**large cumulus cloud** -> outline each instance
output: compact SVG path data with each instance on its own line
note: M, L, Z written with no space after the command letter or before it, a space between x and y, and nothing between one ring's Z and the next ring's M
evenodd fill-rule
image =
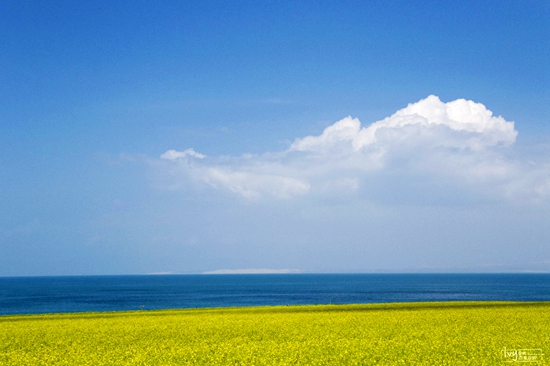
M461 99L445 103L432 94L417 103L413 103L384 119L363 127L357 118L347 117L326 128L321 135L297 138L286 151L236 157L207 157L191 149L183 151L168 150L156 162L165 178L165 186L176 189L194 184L203 185L233 193L251 200L259 200L264 198L285 199L308 195L340 195L361 194L372 198L385 197L428 196L432 190L445 195L457 190L472 192L479 196L526 201L538 201L550 195L550 169L547 161L525 162L509 153L510 146L515 142L517 134L514 123L492 113L483 104Z
M411 138L410 134L429 137L422 142L437 146L468 148L478 150L488 146L500 144L508 145L514 142L517 134L514 128L514 123L505 121L502 117L496 117L482 104L462 99L447 103L442 103L437 96L431 95L425 99L401 109L391 116L362 128L359 120L347 117L326 128L321 136L309 136L295 141L289 150L310 151L324 150L344 141L350 142L353 150L358 151L368 146L379 144L382 136L389 136L393 140L405 140ZM441 138L436 138L433 133L438 130L443 133L448 132Z

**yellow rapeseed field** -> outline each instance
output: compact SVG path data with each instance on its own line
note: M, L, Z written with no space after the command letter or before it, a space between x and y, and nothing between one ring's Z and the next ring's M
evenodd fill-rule
M0 316L0 365L299 365L508 365L522 357L531 357L529 365L545 365L550 357L550 303L468 302L447 302L443 303L412 303L357 305L333 305L182 310L11 316Z

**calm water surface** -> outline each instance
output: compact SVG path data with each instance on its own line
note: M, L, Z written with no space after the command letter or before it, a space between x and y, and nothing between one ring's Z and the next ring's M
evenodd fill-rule
M0 315L16 314L156 309L301 304L330 304L437 301L479 300L550 301L550 274L300 274L264 275L188 275L37 277L0 277Z

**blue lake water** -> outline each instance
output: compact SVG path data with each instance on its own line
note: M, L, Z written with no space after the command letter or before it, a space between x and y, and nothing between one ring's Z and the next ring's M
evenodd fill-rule
M273 275L184 275L110 276L46 277L0 277L0 315L15 314L161 309L298 304L330 304L439 301L479 300L550 301L550 274L295 274Z

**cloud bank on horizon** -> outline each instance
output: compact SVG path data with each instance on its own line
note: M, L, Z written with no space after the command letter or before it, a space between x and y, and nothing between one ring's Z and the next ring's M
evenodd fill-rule
M297 269L269 269L263 268L259 269L253 268L248 269L226 269L210 271L205 271L201 274L292 274L301 273L301 271Z
M550 197L550 162L518 159L510 150L518 135L513 122L495 115L482 104L463 99L444 103L437 96L431 95L400 110L388 117L364 127L357 118L349 116L327 127L320 135L297 138L286 151L255 155L245 154L239 157L225 156L208 157L190 148L184 151L168 150L153 164L158 168L163 181L162 186L169 189L181 189L197 184L227 191L253 201L264 199L289 199L306 195L339 196L359 194L374 200L391 201L400 200L409 201L411 197L428 197L431 191L441 186L451 187L464 196L473 196L484 199L506 199L518 202L538 202Z

